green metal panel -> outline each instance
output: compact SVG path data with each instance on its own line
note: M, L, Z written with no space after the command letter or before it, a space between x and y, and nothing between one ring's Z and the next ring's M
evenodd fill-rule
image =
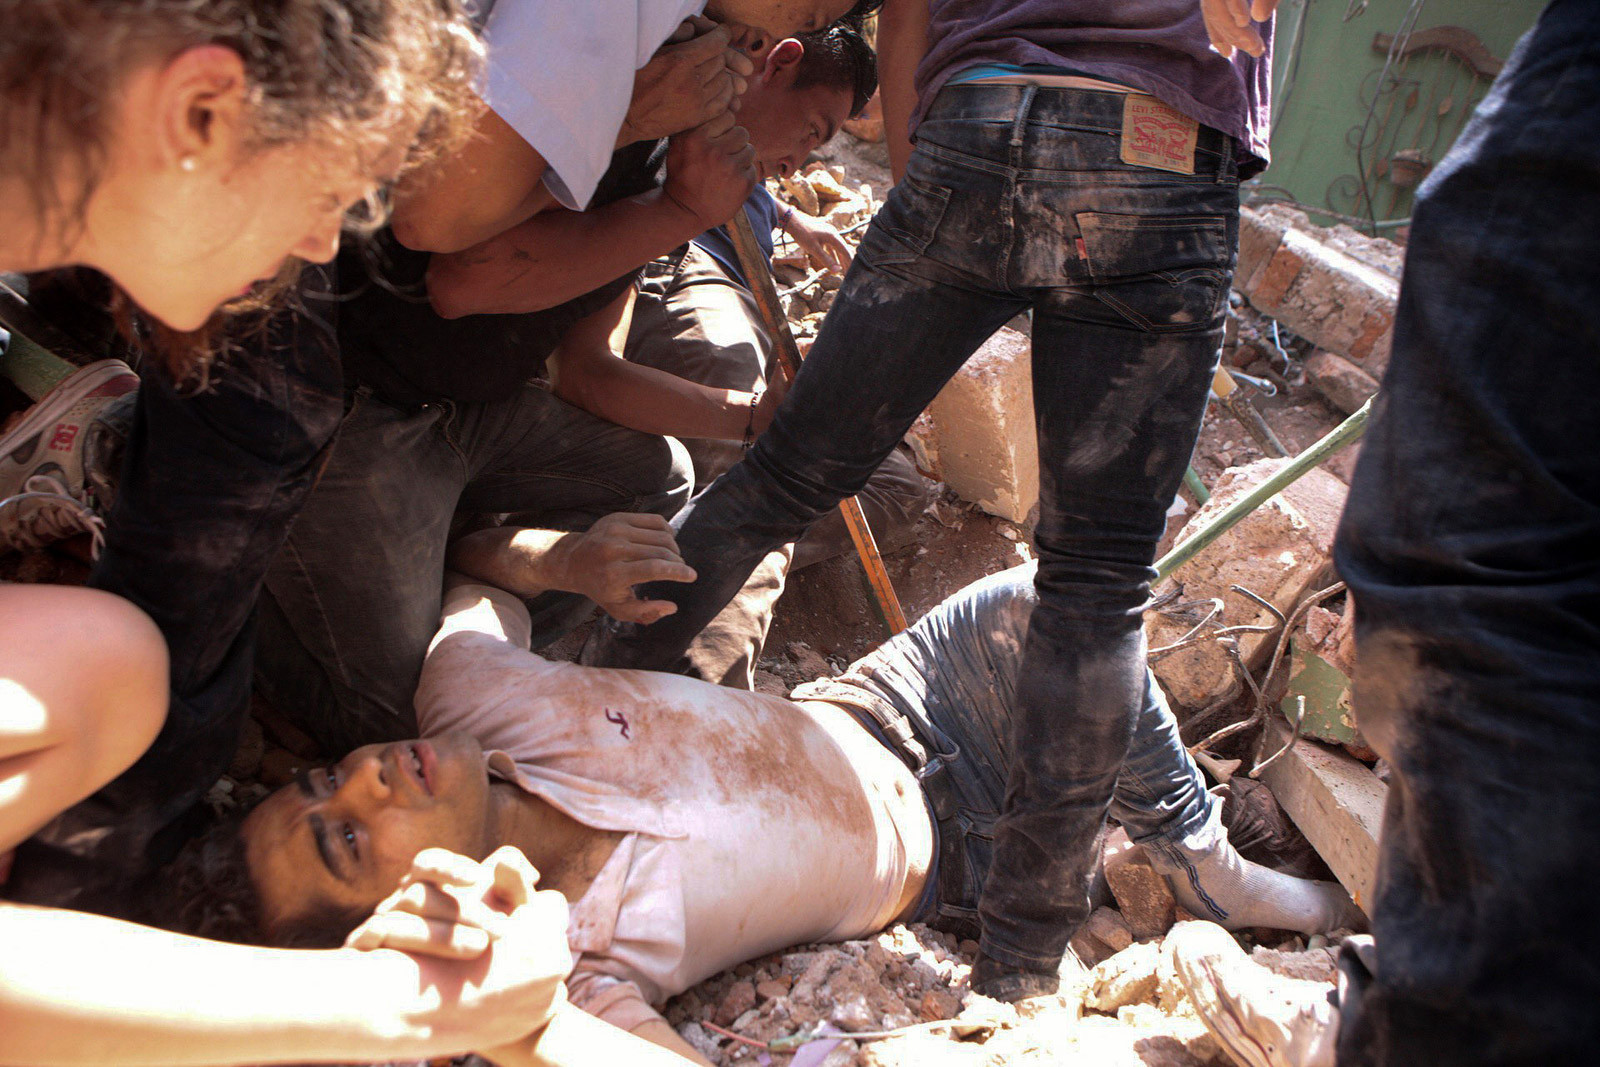
M1380 223L1409 216L1415 185L1446 152L1489 85L1491 70L1504 60L1544 6L1544 0L1284 0L1279 10L1275 50L1273 166L1253 184L1256 196L1289 196L1305 206ZM1380 33L1411 46L1411 52L1374 46Z

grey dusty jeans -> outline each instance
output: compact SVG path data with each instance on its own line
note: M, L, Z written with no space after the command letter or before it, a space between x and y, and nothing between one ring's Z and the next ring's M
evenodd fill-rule
M980 579L944 601L911 627L853 665L832 685L851 684L884 700L907 719L929 762L920 774L939 831L937 873L925 898L920 919L970 938L978 935L978 905L993 859L995 827L1002 811L1010 769L1020 758L1016 748L1019 680L1030 617L1037 603L1036 565L1028 564ZM1203 777L1180 739L1178 725L1153 677L1147 673L1143 696L1127 757L1117 776L1110 811L1132 839L1182 865L1188 861L1178 846L1202 847L1222 834L1221 801L1206 791Z

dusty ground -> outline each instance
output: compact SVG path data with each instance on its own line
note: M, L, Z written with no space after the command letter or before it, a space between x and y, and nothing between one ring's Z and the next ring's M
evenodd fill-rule
M1058 995L1009 1006L972 994L967 985L974 945L919 925L896 925L873 939L828 945L805 945L750 962L707 981L669 1002L665 1015L684 1038L719 1067L852 1067L992 1067L996 1065L1093 1064L1097 1067L1227 1067L1231 1062L1206 1032L1162 952L1164 937L1126 944ZM1332 983L1332 944L1321 940L1308 950L1295 941L1281 949L1254 946L1254 959L1286 976Z

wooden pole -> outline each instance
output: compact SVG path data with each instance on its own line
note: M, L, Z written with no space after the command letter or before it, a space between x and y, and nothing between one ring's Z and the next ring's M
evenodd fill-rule
M799 368L800 356L786 317L780 305L768 260L757 242L746 212L741 207L729 227L734 246L754 300L774 343L779 365L778 370L786 382L792 381ZM852 496L840 501L840 508L877 605L891 636L908 628L905 617L868 524L857 499Z

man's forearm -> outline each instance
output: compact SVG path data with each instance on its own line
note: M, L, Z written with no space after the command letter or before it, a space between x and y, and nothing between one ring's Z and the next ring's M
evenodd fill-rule
M447 553L447 567L470 579L529 598L547 591L573 591L567 548L569 542L580 535L574 533L513 526L499 526L469 533L453 541Z
M283 951L205 941L92 915L0 904L0 1064L4 1067L73 1067L115 1064L124 1067L410 1058L456 1052L413 1020L436 1007L441 996L416 960L398 952Z
M486 109L479 116L472 138L456 153L436 159L406 179L398 190L390 221L395 238L408 248L439 253L462 251L502 233L548 207L555 200L542 180L547 168L542 156L493 111Z
M752 421L751 404L757 398L751 393L705 386L659 369L632 363L606 349L577 364L570 351L566 354L567 366L562 368L560 354L554 362L554 393L563 400L604 419L644 433L702 439L741 440Z
M560 210L542 213L498 236L465 251L433 257L428 276L429 295L436 311L448 319L472 314L523 313L554 307L591 291L668 252L706 229L705 223L658 189L584 212Z
M877 41L880 82L886 141L893 179L897 182L903 178L911 150L908 124L916 102L914 79L915 72L928 47L929 0L887 0L880 12Z
M593 1067L610 1064L626 1064L630 1067L686 1067L690 1064L705 1064L703 1059L689 1057L616 1027L566 1003L557 1011L543 1031L532 1037L480 1053L500 1067Z

